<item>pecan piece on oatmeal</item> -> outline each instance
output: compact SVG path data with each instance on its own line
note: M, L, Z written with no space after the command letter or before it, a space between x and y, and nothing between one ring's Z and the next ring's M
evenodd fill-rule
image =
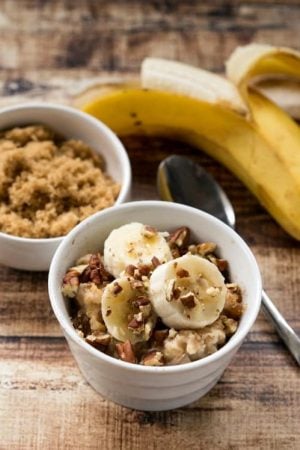
M111 340L111 335L107 333L100 333L96 334L91 334L86 337L85 341L94 347L100 350L102 350L110 344Z
M89 317L82 311L79 311L75 318L73 320L73 325L76 330L78 330L83 333L83 336L87 336L87 335L91 334L91 330Z
M116 349L119 356L121 360L131 363L136 363L136 358L131 344L129 340L125 341L127 342L116 344Z
M155 350L151 350L145 355L144 355L140 363L146 366L160 366L164 365L164 357L162 352Z
M63 279L62 292L66 297L72 298L76 296L80 282L79 281L80 272L75 268L71 268L66 274Z
M162 330L155 330L153 336L155 341L158 345L162 345L164 341L168 336L169 335L169 331L168 329L164 329Z
M102 262L101 257L99 253L95 254L92 254L90 258L89 264L80 276L80 282L83 283L92 282L96 284L96 285L100 285L104 282L111 281L112 279L112 275L106 271Z
M184 226L179 228L170 234L169 239L169 245L172 246L176 246L179 248L183 248L187 246L189 242L190 238L190 230L188 227Z
M215 252L217 246L215 243L211 242L206 242L199 244L196 246L197 252L199 255L204 257Z
M144 318L142 312L138 312L140 313L135 314L129 318L128 327L128 329L132 331L133 333L138 334L142 333L144 330Z
M209 261L216 265L218 269L222 272L226 271L228 268L228 261L224 259L218 258L213 255L208 255L208 257Z
M227 289L227 291L223 313L230 318L232 318L236 320L239 320L243 312L242 296L241 291L238 285L233 283L230 283L226 285Z

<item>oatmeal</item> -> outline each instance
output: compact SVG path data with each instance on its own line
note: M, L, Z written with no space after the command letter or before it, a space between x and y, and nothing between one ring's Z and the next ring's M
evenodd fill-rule
M103 158L98 154L94 153L90 147L82 141L72 139L66 140L56 135L53 131L42 125L33 125L0 132L0 231L17 236L37 238L42 238L63 236L73 227L88 216L98 211L113 205L119 193L120 186L111 179L105 172Z
M197 360L215 352L226 343L235 332L243 312L242 294L239 286L230 280L228 262L218 257L216 245L210 242L194 243L190 241L190 231L188 227L182 227L170 233L162 232L139 223L130 223L112 231L105 241L103 254L85 255L77 261L75 266L70 268L63 279L62 291L64 296L69 299L72 321L77 332L88 344L109 355L127 362L150 366L156 366L181 364Z

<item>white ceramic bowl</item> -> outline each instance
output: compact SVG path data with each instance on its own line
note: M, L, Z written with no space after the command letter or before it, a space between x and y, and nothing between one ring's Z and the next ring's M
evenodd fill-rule
M52 307L81 371L89 383L103 396L115 402L131 408L142 410L165 410L180 407L198 399L210 390L217 382L252 326L259 311L261 299L261 282L260 273L254 257L247 245L232 229L217 219L196 209L179 204L155 201L131 202L130 203L109 209L91 216L73 229L59 246L52 261L49 274L49 293ZM75 260L82 255L102 249L103 242L112 229L133 221L137 221L154 226L161 230L171 230L184 225L189 226L194 237L199 240L216 242L222 257L229 261L232 281L237 282L242 289L246 307L237 331L225 345L215 353L201 360L177 366L149 367L127 363L113 358L95 349L78 336L70 320L66 304L61 292L62 279L67 269L74 264Z
M87 114L73 108L57 104L39 103L30 103L6 108L0 110L0 130L16 126L31 124L44 124L67 138L80 139L89 145L94 151L103 155L106 165L107 173L111 175L113 179L121 184L121 189L115 205L125 202L129 199L131 184L131 169L127 154L121 142L117 137L106 125ZM48 270L53 255L63 237L39 239L23 238L0 232L0 263L15 268L27 270Z

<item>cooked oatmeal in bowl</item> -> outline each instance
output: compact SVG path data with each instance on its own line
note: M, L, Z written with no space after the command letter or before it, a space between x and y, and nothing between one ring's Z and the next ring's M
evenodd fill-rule
M93 215L74 228L61 243L54 256L49 273L49 294L52 307L82 373L94 389L105 397L130 408L145 410L165 410L183 406L205 395L216 383L242 343L254 322L260 308L261 296L261 278L255 259L247 245L235 232L217 219L197 209L174 203L155 201L144 201L124 204ZM189 244L183 243L174 236L180 234L183 226L190 229ZM142 239L147 245L141 248L141 239L133 241L138 228L142 234ZM130 239L124 247L124 236ZM171 242L177 240L176 246Z
M211 242L191 242L189 227L183 226L169 232L159 231L152 227L138 223L130 223L113 230L104 242L104 251L80 257L74 266L67 271L63 279L62 292L69 302L73 325L80 337L93 347L111 356L130 363L135 363L147 366L159 366L185 363L197 360L216 352L235 333L243 311L242 293L240 287L230 280L230 268L227 261L217 257L217 245Z

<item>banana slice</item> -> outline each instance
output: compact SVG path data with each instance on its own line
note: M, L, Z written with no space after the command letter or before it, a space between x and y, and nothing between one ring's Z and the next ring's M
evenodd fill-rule
M104 243L104 264L107 270L117 278L124 270L129 265L137 266L142 265L149 265L153 264L153 257L159 260L161 264L173 258L169 247L164 237L157 231L153 228L139 223L131 223L122 226L112 231Z
M121 277L106 286L103 293L101 304L102 316L108 331L115 339L124 342L128 340L133 344L137 342L146 341L149 339L156 322L156 316L153 310L151 303L143 286L136 288L134 284L135 280L128 277Z
M187 254L157 267L153 272L150 279L149 293L152 304L157 314L167 326L177 329L195 329L202 328L214 322L219 316L224 306L226 293L226 289L223 276L214 264L199 256Z

